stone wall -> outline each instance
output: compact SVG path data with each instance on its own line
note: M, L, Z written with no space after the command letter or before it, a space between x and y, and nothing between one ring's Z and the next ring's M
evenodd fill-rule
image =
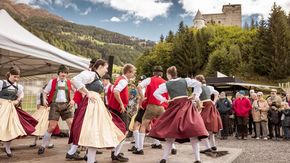
M218 24L229 26L237 26L242 27L242 16L241 5L224 5L222 11L223 11L222 13L208 14L202 14L203 18L204 17L206 25L207 24L213 22L213 23Z

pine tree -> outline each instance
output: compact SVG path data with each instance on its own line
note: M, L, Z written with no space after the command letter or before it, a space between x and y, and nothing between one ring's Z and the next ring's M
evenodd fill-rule
M271 65L271 55L273 50L272 46L270 42L269 33L269 29L268 31L266 22L263 17L262 18L259 25L258 30L257 36L256 40L254 53L252 53L251 60L251 65L253 68L254 73L259 74L257 75L267 76L270 74L269 73Z
M179 24L178 33L184 33L185 29L184 22L182 20Z
M270 14L269 23L269 29L271 42L273 47L271 63L270 76L271 77L275 78L273 79L280 78L285 78L289 73L289 68L284 68L289 66L288 60L290 53L290 46L289 44L290 40L289 27L287 23L287 17L285 13L280 6L277 6L275 2L274 4Z
M246 21L244 24L244 29L248 30L249 29L249 25Z
M163 42L164 41L164 37L162 33L160 37L160 42Z
M174 37L174 33L170 30L166 38L165 37L166 42L171 43L173 42Z
M180 76L190 76L195 75L198 71L199 73L198 58L199 54L199 49L196 38L193 32L191 31L186 27L185 27L183 33L178 33L177 37L174 39L173 46L173 52L172 52L175 57L174 56L173 64L176 65L179 72Z
M253 15L251 18L251 29L254 29L255 27L255 21Z

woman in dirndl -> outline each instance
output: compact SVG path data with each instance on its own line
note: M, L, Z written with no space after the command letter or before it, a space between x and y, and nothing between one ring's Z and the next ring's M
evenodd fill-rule
M77 117L78 125L73 126L71 130L74 134L73 140L70 141L74 144L88 147L87 162L90 163L96 163L95 158L97 148L113 148L117 146L125 137L124 133L114 124L111 114L108 111L104 103L100 94L104 89L102 84L101 77L107 73L108 63L102 59L98 59L92 68L92 70L86 70L82 72L76 76L72 79L72 83L77 90L83 94L85 94L85 97L79 106L80 112Z
M154 124L149 134L149 136L162 141L166 141L163 158L159 163L165 163L171 150L173 142L177 142L180 143L191 142L192 147L195 155L196 163L200 163L199 140L208 137L208 133L203 122L202 118L193 104L191 98L198 97L201 92L201 83L194 79L186 78L177 78L177 70L175 66L173 66L167 69L167 78L170 80L160 85L158 89L154 92L154 96L161 102L169 102L168 108ZM194 87L194 92L193 97L188 97L187 88L189 87ZM167 101L161 94L168 92L171 99Z
M201 112L200 113L202 117L207 130L209 133L209 139L204 139L204 143L206 147L206 149L200 152L203 153L213 152L217 151L217 149L215 141L215 134L219 132L222 128L222 123L220 115L215 105L219 93L211 86L207 86L206 84L205 77L202 75L198 75L194 78L202 83L202 92L199 97L200 104L201 108ZM215 96L214 100L212 102L211 97L212 94L216 95Z
M2 141L5 148L5 152L8 157L12 157L12 154L10 146L13 139L23 136L32 134L35 130L35 126L39 123L31 116L20 108L19 105L24 96L23 90L23 86L17 83L20 77L20 72L19 68L15 67L11 67L9 71L6 76L6 80L0 80L0 141Z
M49 122L48 120L49 112L49 107L45 107L43 103L43 94L42 92L46 85L42 88L42 91L37 94L36 99L36 103L37 107L35 112L32 115L32 117L38 121L38 123L35 128L35 131L31 134L35 136L33 143L28 147L34 147L37 145L37 141L40 137L44 136L44 135L47 130ZM53 148L54 146L54 144L50 142L48 148Z

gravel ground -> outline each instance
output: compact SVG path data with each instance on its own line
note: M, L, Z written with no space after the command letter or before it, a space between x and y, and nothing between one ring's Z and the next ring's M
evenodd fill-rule
M277 141L271 140L257 140L253 138L248 138L248 140L238 140L235 138L231 137L227 140L221 140L217 139L217 142L218 146L224 147L235 148L239 148L243 149L243 153L233 162L236 163L268 163L289 163L290 161L290 141L281 140Z
M252 138L248 138L248 140L238 140L230 136L228 140L219 140L217 137L217 146L220 147L235 148L239 148L243 150L242 154L233 162L236 163L290 163L290 141L286 141L282 140L278 141L268 140L267 141L261 140L257 140ZM44 160L36 154L37 148L32 149L27 147L27 145L22 144L29 144L32 140L31 136L30 138L18 140L13 141L13 145L17 154L12 159L8 159L5 154L1 150L0 155L0 163L5 162L18 162L25 159L27 163L31 159L36 158L36 160ZM46 156L56 155L54 156L60 155L60 160L62 160L64 156L63 155L64 151L66 151L67 145L67 138L63 139L58 139L53 141L61 141L63 145L56 145L59 147L54 150L48 150ZM145 138L146 142L151 143L153 139ZM131 137L128 141L133 139ZM45 160L49 162L52 160Z

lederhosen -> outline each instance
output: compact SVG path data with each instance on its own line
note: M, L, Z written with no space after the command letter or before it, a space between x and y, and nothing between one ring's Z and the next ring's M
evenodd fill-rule
M53 120L58 121L61 116L62 120L65 120L73 117L73 115L72 111L70 107L68 107L69 100L68 100L69 95L68 94L70 93L68 88L68 84L66 80L65 83L65 87L59 87L58 85L58 81L57 81L54 94L52 100L52 101L50 105L49 120ZM67 102L56 102L55 103L58 91L59 90L63 90L63 89L65 90Z

